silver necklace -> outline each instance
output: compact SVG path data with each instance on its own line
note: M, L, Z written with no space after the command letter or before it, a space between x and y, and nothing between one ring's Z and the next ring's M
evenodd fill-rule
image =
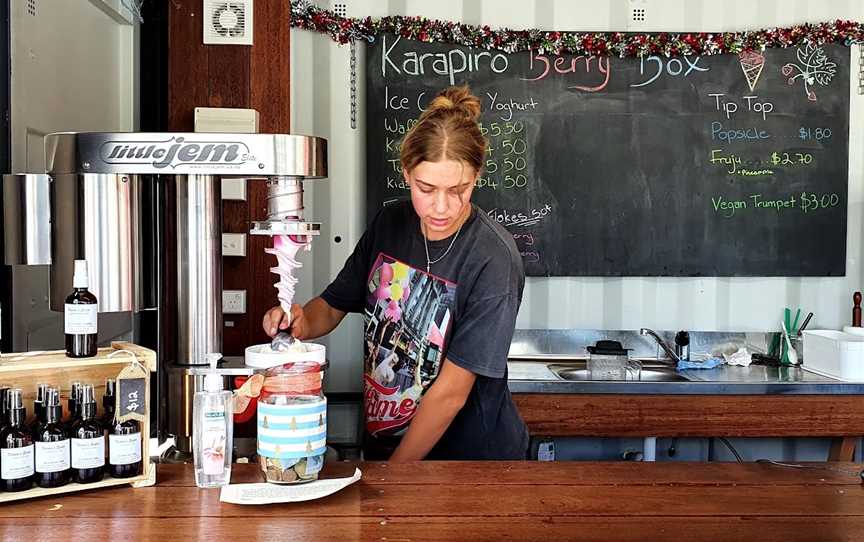
M426 255L427 266L426 267L426 272L429 273L432 265L442 260L450 251L454 247L455 242L459 235L464 224L464 221L460 226L453 238L450 244L443 254L434 260L430 260L428 244L428 241L425 230L425 225L423 235L424 240L424 244Z

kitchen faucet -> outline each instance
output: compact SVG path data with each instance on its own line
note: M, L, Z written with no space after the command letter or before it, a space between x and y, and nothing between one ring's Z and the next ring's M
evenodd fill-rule
M680 359L678 355L659 337L657 333L650 329L646 328L640 328L640 334L644 336L649 336L653 337L660 347L666 354L668 358L674 362L676 366Z

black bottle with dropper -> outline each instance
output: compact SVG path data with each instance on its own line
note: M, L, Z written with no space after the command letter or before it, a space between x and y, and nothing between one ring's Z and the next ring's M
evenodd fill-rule
M25 491L32 487L34 470L34 445L31 431L25 423L26 417L26 409L23 405L23 393L21 389L13 388L7 394L8 425L0 431L0 477L0 489L9 492Z
M127 478L136 476L141 473L142 466L141 435L140 424L135 420L129 420L119 423L116 418L115 405L116 383L112 378L106 381L106 391L102 401L105 408L104 424L108 431L109 458L107 468L109 476L116 478Z
M38 430L34 437L36 449L35 472L35 479L38 486L45 488L59 487L68 483L70 476L70 442L67 430L62 422L62 408L59 391L55 388L49 388L46 393L45 402L45 422L40 425Z
M106 438L102 424L96 419L96 408L95 393L92 385L85 384L81 386L79 399L80 417L73 422L70 433L72 439L71 452L72 473L73 481L80 483L93 483L103 479L105 467Z

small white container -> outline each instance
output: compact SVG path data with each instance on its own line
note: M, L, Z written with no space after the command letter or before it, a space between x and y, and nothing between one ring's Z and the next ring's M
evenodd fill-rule
M815 373L834 378L851 381L864 381L864 336L830 330L806 330L803 333L804 345L803 367Z
M292 362L309 361L316 362L323 366L326 366L326 350L325 346L317 343L303 342L301 346L305 348L305 351L294 351L274 352L271 348L269 343L254 345L247 347L245 351L245 363L247 367L262 368L269 368Z

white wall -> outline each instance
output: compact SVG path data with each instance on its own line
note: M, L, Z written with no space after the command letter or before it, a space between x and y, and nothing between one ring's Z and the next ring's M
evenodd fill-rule
M799 307L816 312L810 327L838 328L850 322L852 292L862 289L864 186L864 96L857 95L857 79L853 71L851 95L850 165L847 261L847 277L833 278L528 278L517 324L519 328L635 329L640 327L724 331L763 331L777 328L783 306ZM864 2L857 0L597 0L591 2L564 0L389 0L347 0L349 16L414 15L516 28L535 27L548 30L595 31L627 30L666 31L730 31L839 19L864 20ZM304 281L298 299L318 294L335 274L362 233L365 219L364 96L363 46L358 46L358 129L350 129L349 47L336 45L323 35L294 29L291 48L292 132L323 136L329 140L330 178L309 187L315 201L311 206L314 218L323 222L324 235L316 242L312 255L313 281ZM352 389L359 385L361 366L356 360L362 347L359 316L339 328L330 341L330 358L341 370L331 373L331 390ZM648 18L642 27L627 26L632 7L646 8ZM859 47L853 47L852 67L858 67ZM332 242L336 234L344 240L339 244Z
M12 171L42 171L44 167L42 136L53 131L133 131L137 117L137 29L119 0L19 0L11 2L11 84ZM35 5L35 16L29 9Z
M11 172L44 172L43 136L58 131L135 131L138 123L138 26L120 0L12 0L10 4L11 58ZM15 294L13 301L13 350L28 350L63 347L62 316L48 309L48 266L17 266L12 269ZM100 339L130 330L131 318L127 315L100 315Z

